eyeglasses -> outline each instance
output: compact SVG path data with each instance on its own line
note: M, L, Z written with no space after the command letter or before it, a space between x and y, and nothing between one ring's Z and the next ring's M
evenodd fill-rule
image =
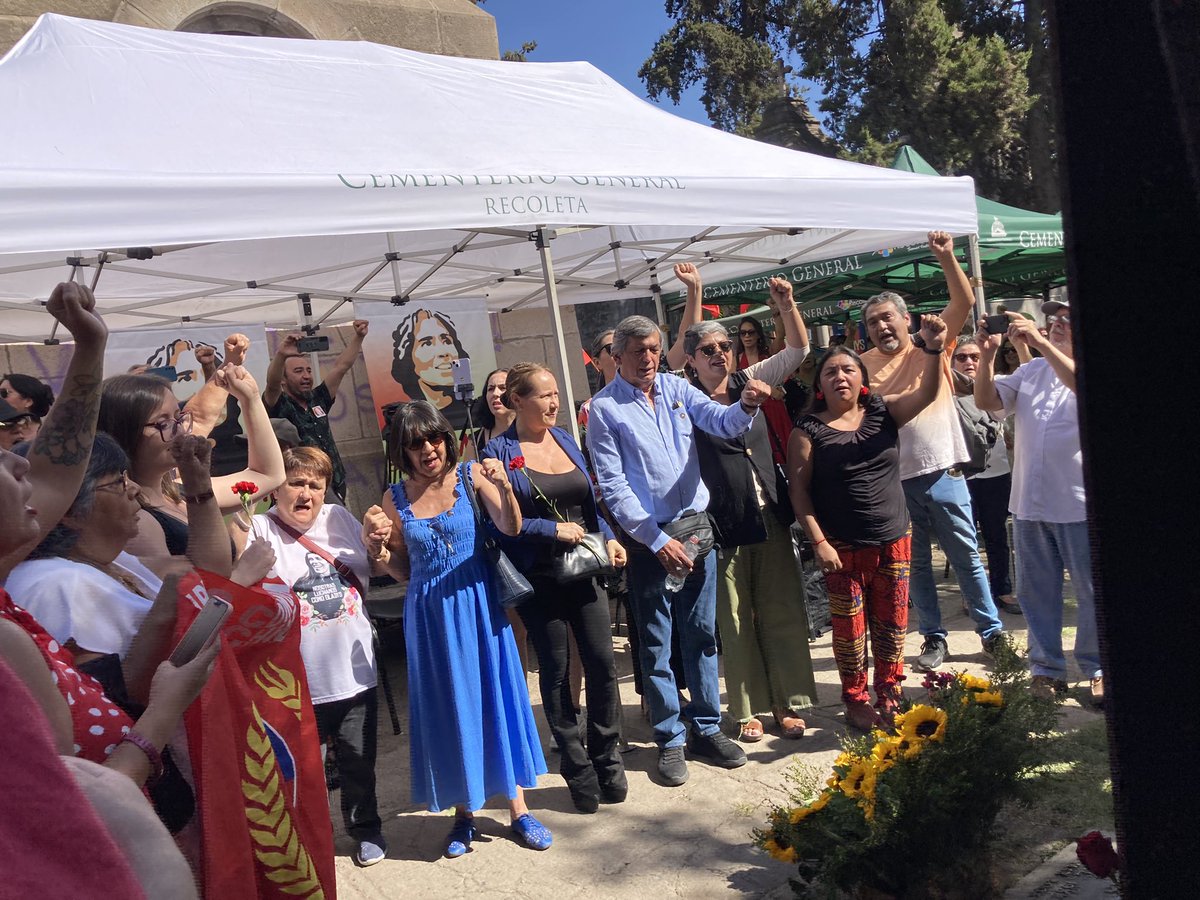
M719 341L703 346L697 348L698 352L709 358L714 356L718 352L723 354L729 352L732 346L731 341Z
M980 354L955 353L953 357L955 361L963 362L968 361L974 361L978 362L981 358Z
M1055 315L1048 315L1046 318L1047 325L1052 325L1058 323L1065 325L1070 325L1070 318L1069 314L1057 314Z
M611 356L612 349L613 343L609 342L600 347L597 356L601 355L607 352Z
M158 431L162 441L168 442L180 433L191 434L193 421L191 412L185 411L174 417L160 421L145 423L144 427L153 427Z
M130 486L135 483L129 477L128 471L121 471L119 479L95 486L94 490L99 491L109 491L115 493L128 493Z
M407 449L414 451L418 451L424 448L425 444L428 443L435 447L440 447L445 442L445 434L438 432L427 435L417 437L407 444Z
M752 328L748 329L739 329L739 335L743 336L757 336L757 331Z
M27 425L40 423L41 420L37 417L29 414L23 414L14 419L4 422L0 422L0 429L6 429L22 427Z

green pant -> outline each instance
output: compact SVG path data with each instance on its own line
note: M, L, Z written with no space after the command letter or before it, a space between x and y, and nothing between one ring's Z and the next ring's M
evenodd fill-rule
M717 618L724 653L724 672L730 717L742 723L756 714L781 709L803 709L816 703L816 687L809 650L803 592L788 531L766 510L767 541L722 552L718 583Z

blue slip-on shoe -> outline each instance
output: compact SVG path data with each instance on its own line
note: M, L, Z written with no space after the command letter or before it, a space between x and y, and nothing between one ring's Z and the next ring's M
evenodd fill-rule
M445 855L449 858L457 858L469 852L471 843L478 835L478 830L474 823L473 817L467 816L456 816L454 826L449 835Z
M380 862L385 858L387 850L386 842L381 836L370 840L364 840L359 843L355 856L355 862L362 867L367 867Z
M525 845L534 850L546 850L552 845L553 839L551 831L529 813L525 813L512 822L512 828Z

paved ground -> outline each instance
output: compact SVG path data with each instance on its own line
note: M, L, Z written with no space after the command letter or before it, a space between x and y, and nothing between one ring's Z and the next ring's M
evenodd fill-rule
M349 856L354 847L342 830L336 810L338 893L344 898L451 898L483 896L501 898L588 898L790 896L785 885L793 867L776 862L753 848L749 832L763 823L770 806L786 799L784 772L794 759L822 767L832 764L843 729L837 677L828 632L809 645L818 682L820 705L804 714L810 730L799 742L780 737L767 715L767 737L748 748L749 764L732 772L690 762L691 780L680 788L660 787L649 780L657 758L633 685L627 641L623 632L613 638L621 679L630 790L625 804L602 807L595 816L576 813L558 774L542 776L537 789L526 792L530 808L554 832L555 846L542 854L527 849L510 838L506 805L484 809L476 816L485 836L467 856L452 861L441 856L451 821L450 814L430 814L413 806L408 799L408 743L405 734L393 737L384 708L380 710L379 801L390 849L387 860L369 869L356 868ZM986 663L952 577L941 585L944 622L951 631L949 668L980 672ZM407 709L402 644L398 629L387 635L392 680L403 728ZM555 771L558 761L540 713L536 672L528 678L550 770ZM1073 699L1064 706L1065 724L1093 720L1096 715ZM914 614L906 647L910 661L921 649ZM1005 623L1023 645L1023 618L1002 614ZM911 693L918 694L920 677L909 677ZM1086 682L1076 684L1073 698L1086 692Z

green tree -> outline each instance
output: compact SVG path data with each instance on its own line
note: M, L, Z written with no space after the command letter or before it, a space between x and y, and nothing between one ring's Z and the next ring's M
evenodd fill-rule
M831 134L850 158L886 165L902 143L910 143L942 173L973 175L981 193L1004 201L1050 211L1059 208L1045 24L1040 0L666 0L666 11L677 23L658 41L639 73L653 99L664 94L677 102L683 90L697 83L704 85L703 101L712 123L726 130L752 135L766 103L779 96L784 62L799 60L787 91L797 93L796 76L817 83L823 95L820 106Z

